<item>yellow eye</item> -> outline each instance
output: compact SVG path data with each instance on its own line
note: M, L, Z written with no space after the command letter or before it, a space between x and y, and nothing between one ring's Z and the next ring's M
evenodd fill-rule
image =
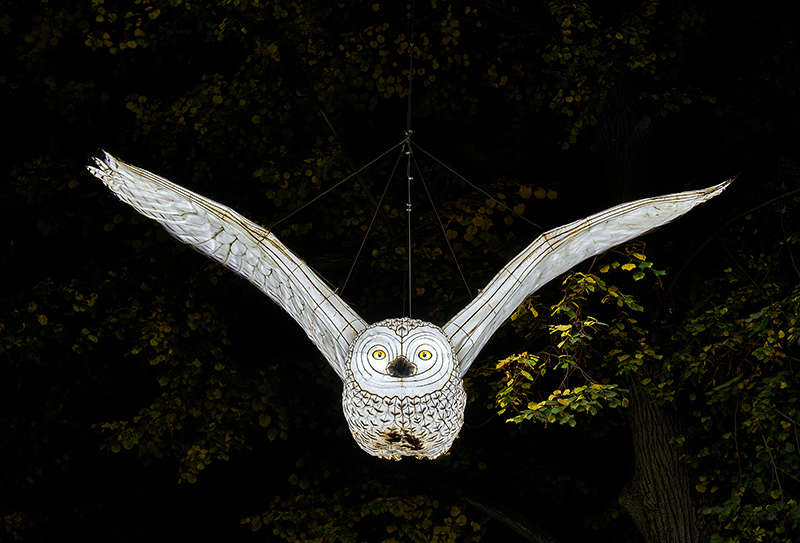
M384 350L378 349L372 353L372 357L377 360L382 360L386 358L386 353Z
M419 358L423 360L428 360L432 357L432 353L427 350L423 350L418 353Z

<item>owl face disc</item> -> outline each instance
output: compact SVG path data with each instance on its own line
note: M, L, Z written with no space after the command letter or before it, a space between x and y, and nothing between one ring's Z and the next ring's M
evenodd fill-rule
M400 398L425 395L441 389L455 370L454 355L451 343L437 326L420 320L401 318L384 320L370 326L357 337L350 350L348 366L358 387L368 392L384 397L396 396Z

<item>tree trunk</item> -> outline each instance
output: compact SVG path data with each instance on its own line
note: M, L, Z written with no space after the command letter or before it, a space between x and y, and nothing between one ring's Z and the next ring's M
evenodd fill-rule
M648 115L635 111L631 105L636 99L634 90L618 87L610 101L610 105L595 129L596 147L601 153L604 165L607 183L605 196L612 201L626 201L648 195L648 178L647 173L649 136L651 132L652 119Z
M679 451L670 443L679 433L678 421L675 413L658 406L638 383L632 381L629 415L635 465L633 479L621 490L620 503L632 518L647 543L700 543L703 532L697 504L694 499L687 469L681 461ZM602 153L608 182L609 195L618 200L625 200L647 194L648 173L647 162L649 138L652 129L650 116L636 108L638 92L625 84L617 86L609 100L608 108L596 129L598 148Z
M679 434L676 415L656 405L638 383L632 383L632 394L629 412L635 463L633 478L621 492L620 503L630 515L643 536L646 543L700 543L702 535L702 529L686 466L681 462L679 452L669 441Z

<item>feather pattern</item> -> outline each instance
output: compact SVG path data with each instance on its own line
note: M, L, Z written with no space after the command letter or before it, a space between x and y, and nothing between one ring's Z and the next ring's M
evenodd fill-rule
M186 189L146 170L130 165L104 152L102 158L94 158L95 164L86 168L117 195L119 199L133 207L143 215L160 223L171 235L224 265L250 281L294 318L323 354L340 378L344 378L344 367L350 345L359 333L366 328L366 323L299 258L290 251L269 231L244 217L228 207Z
M729 180L708 188L643 199L622 204L551 230L541 235L506 265L469 304L451 319L443 328L454 347L460 366L460 375L463 377L487 341L526 298L552 279L565 272L582 261L676 219L696 206L720 194L733 180Z

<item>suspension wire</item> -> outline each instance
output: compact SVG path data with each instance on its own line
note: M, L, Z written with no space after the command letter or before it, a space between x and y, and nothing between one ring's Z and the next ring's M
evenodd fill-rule
M406 205L407 217L407 252L408 260L407 264L408 282L408 309L407 316L411 318L413 291L412 258L412 183L413 179L412 170L412 154L411 139L413 134L412 125L412 94L414 69L413 65L414 37L414 0L411 0L410 10L408 14L409 22L409 28L408 33L409 37L408 50L409 63L408 82L407 111L407 123L405 135L405 151L407 158L406 170L407 184L407 201Z
M544 228L516 212L506 204L496 199L489 193L480 187L476 185L442 161L414 142L413 145L420 151L456 176L458 178L503 208L508 211L514 216L531 225L541 231L544 231Z
M406 208L408 220L407 222L408 266L408 289L409 293L408 304L408 312L407 316L411 318L411 307L413 287L412 268L412 190L411 188L413 179L411 167L412 157L410 139L406 146L405 151L407 158L407 199Z
M409 67L407 105L407 120L406 135L409 139L413 133L412 128L412 87L414 71L413 65L414 37L413 16L414 18L414 0L412 0L411 6L411 10L409 14L409 41L408 45Z
M395 149L407 143L407 139L403 139L386 150L362 166L339 181L304 204L297 208L278 220L269 225L268 230L271 231L277 226L314 203L318 200L344 183L366 170L385 156Z
M431 194L426 183L421 169L414 156L414 164L422 185L430 203L435 215L445 240L447 246L460 276L467 291L468 298L472 299L473 295L468 283L463 273L462 267L459 263L454 250L447 236L446 230L437 209Z
M369 234L375 222L375 221L392 180L394 179L397 168L403 155L402 149L398 155L382 193L378 201L371 219L357 252L352 262L346 277L340 289L336 292L341 296L348 283L367 240Z

